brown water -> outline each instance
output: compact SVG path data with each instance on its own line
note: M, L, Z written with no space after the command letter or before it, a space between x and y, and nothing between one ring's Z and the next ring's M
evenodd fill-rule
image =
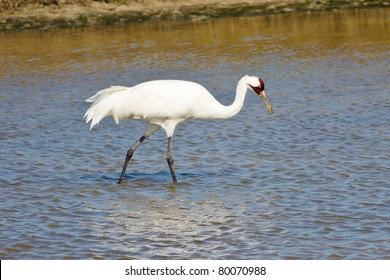
M127 26L40 32L0 33L0 187L0 249L0 259L174 259L313 259L390 259L390 132L390 9L373 9L326 13L274 15L195 22L140 23ZM232 103L237 80L245 74L260 75L264 80L276 114L269 116L257 96L249 94L242 111L233 119L220 121L193 121L178 127L175 134L173 151L179 183L173 185L165 159L166 138L161 130L139 147L129 167L126 179L122 185L116 184L126 151L142 133L145 127L142 123L128 121L116 126L113 120L105 120L92 132L82 118L88 106L84 101L98 90L113 85L130 86L146 80L169 78L192 80L203 84L224 104Z

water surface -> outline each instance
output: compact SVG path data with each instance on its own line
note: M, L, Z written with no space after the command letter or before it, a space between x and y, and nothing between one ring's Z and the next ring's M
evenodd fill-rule
M0 259L321 259L390 259L390 195L389 190L390 168L390 9L373 9L326 13L274 15L192 22L139 23L127 26L38 32L0 33L0 168L1 203L0 216ZM92 132L82 118L89 105L83 101L100 89L113 85L131 86L145 80L162 79L184 79L202 83L225 105L233 102L236 83L244 74L259 75L264 80L275 114L269 115L258 97L248 93L243 110L232 119L216 121L192 121L177 127L172 150L179 182L173 185L165 159L166 141L164 131L157 132L139 148L129 166L126 180L120 185L116 184L127 149L142 135L145 124L127 120L116 126L112 119L103 120Z

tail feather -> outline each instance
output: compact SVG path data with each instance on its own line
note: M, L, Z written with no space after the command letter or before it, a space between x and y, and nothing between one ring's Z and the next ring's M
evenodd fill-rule
M92 103L98 100L100 97L107 96L113 93L127 89L128 89L127 87L119 86L112 86L109 88L103 89L99 91L93 96L85 100L87 102Z
M86 102L93 103L87 111L84 116L86 123L91 122L90 130L101 121L104 117L109 116L113 116L116 123L120 122L119 121L119 117L114 112L116 100L112 98L113 94L130 88L119 86L111 86L111 87L99 91L93 96L85 100Z

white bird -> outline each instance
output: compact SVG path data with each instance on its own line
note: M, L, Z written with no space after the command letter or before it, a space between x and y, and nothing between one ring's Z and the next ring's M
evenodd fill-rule
M227 119L237 114L242 108L247 90L250 89L260 96L270 114L272 114L273 110L268 100L264 89L265 85L261 78L246 75L240 79L237 85L235 100L230 106L225 106L221 104L201 85L190 81L174 80L158 80L145 82L131 87L113 86L109 88L98 91L95 95L85 100L93 103L86 113L84 117L87 123L91 121L91 129L96 125L105 117L112 117L118 125L120 120L129 119L141 120L148 123L148 127L142 136L127 152L123 168L118 183L123 180L129 162L134 152L143 141L161 128L165 130L168 140L167 154L166 158L172 177L173 183L177 182L171 151L172 143L172 139L176 125L183 122L194 119Z

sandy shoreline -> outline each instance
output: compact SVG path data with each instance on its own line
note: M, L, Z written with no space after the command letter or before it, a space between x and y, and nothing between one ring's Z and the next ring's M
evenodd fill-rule
M30 4L6 11L2 11L0 15L0 30L46 29L103 25L126 24L131 22L171 20L202 20L226 16L258 15L258 14L324 10L352 8L390 7L390 0L224 0L220 1L210 0L195 1L173 0L114 0L105 2L88 0L84 0L80 2L67 0L58 0L46 5L38 4Z

